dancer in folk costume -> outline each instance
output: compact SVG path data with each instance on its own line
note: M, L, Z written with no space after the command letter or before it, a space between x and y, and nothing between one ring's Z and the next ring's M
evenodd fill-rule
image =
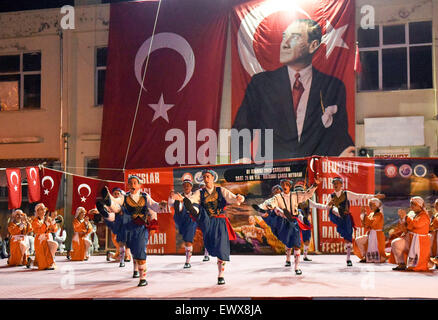
M184 241L185 253L186 258L184 268L191 268L190 260L192 255L193 249L193 240L195 236L198 225L196 221L195 217L190 216L184 208L183 203L177 200L175 202L173 199L174 192L171 192L171 195L169 199L169 205L174 206L174 217L175 225L179 232L182 236ZM192 190L193 186L193 182L189 178L182 181L183 191L182 197L190 198L193 194Z
M260 205L253 205L253 208L260 213L265 222L270 226L273 233L286 247L286 268L291 266L290 258L293 247L294 251L295 273L300 276L302 272L299 266L301 239L301 230L311 229L303 223L299 216L298 204L311 198L320 182L320 179L315 179L315 183L306 191L297 191L291 192L292 182L287 179L281 179L280 184L283 191L277 194L265 201Z
M33 264L38 266L38 270L54 270L56 266L55 261L55 254L59 244L53 240L52 233L56 232L58 227L57 226L54 214L46 213L48 210L43 203L38 203L35 207L35 216L32 221L32 228L35 235L35 260ZM26 266L30 268L32 260L28 259Z
M9 222L8 226L8 230L10 237L10 252L8 260L8 266L21 266L26 265L29 258L29 247L27 239L27 235L32 232L32 228L30 220L22 210L18 209L12 212L10 224Z
M73 221L73 228L74 234L72 240L72 250L70 253L70 260L75 261L83 261L89 259L89 249L91 245L91 241L87 237L93 230L88 216L86 216L87 210L83 207L78 207L76 210L75 217Z
M359 194L343 189L343 182L341 177L335 177L332 181L334 189L334 192L328 196L326 208L329 209L329 220L336 225L337 231L344 240L346 245L346 258L347 266L353 266L350 258L353 245L352 246L353 238L353 228L356 228L350 212L350 205L349 201L356 201L369 200L373 198L382 199L386 196L382 194Z
M122 210L116 212L113 210L119 210L123 204L126 196L120 188L112 188L112 205L107 206L99 202L95 204L99 212L104 217L104 221L111 233L111 238L116 248L116 252L113 256L110 251L107 251L106 256L106 260L109 261L112 259L119 260L119 267L125 267L125 262L130 262L131 258L131 254L130 249L126 247L127 237L127 230L124 226L130 221L130 217L124 215ZM112 213L110 216L106 213Z
M312 226L308 217L311 216L311 208L323 208L324 206L316 203L310 199L305 201L298 204L298 209L301 214L300 216L301 222L310 229L301 230L303 245L303 261L312 261L308 256L308 251L309 249L312 231L311 230ZM303 181L298 181L294 186L294 193L299 191L303 192L305 189L305 185Z
M96 203L97 208L104 218L106 218L110 221L114 221L115 214L119 213L123 217L121 225L115 233L125 233L127 247L130 248L134 261L134 269L133 278L140 278L138 286L145 286L148 284L146 280L146 264L147 252L146 250L150 232L156 232L158 229L157 212L164 210L167 205L166 200L158 203L153 200L149 194L140 191L141 187L141 180L138 176L132 175L128 178L129 192L123 196L123 201L120 205L120 199L114 199L106 186L102 191L102 193L105 205L111 207L112 212L109 212L100 202Z
M407 233L405 233L403 237L393 240L391 244L392 251L388 262L398 264L393 270L401 271L406 269L414 271L429 271L430 255L430 239L429 235L430 219L429 215L426 209L424 200L418 196L410 198L410 209L413 210L406 214L405 210L399 210L399 215L406 227Z
M432 262L436 264L436 268L438 268L438 199L436 199L434 203L434 211L431 215L430 230L429 228L431 239L431 258Z
M236 236L226 215L224 209L227 204L235 204L239 205L245 201L244 196L238 194L236 195L224 187L215 186L214 182L215 172L209 168L202 171L203 179L206 187L196 190L190 198L184 197L178 193L173 194L173 199L183 202L185 208L196 220L202 231L205 246L211 256L217 257L218 273L218 285L225 284L224 276L225 262L230 260L230 240L235 240Z
M384 218L382 203L379 199L373 198L368 201L371 212L367 213L365 207L362 207L361 220L363 226L367 232L367 234L356 238L353 244L353 248L354 254L360 258L362 263L368 262L369 263L384 263L387 259L387 255L385 251L385 236L383 232Z

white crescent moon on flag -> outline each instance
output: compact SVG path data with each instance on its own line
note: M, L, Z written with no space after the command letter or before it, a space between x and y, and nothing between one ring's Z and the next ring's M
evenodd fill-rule
M18 175L16 171L13 171L10 176L11 185L12 184L14 185L13 179L14 175L17 179L17 183L16 184L17 186L19 182L19 178Z
M310 168L312 172L315 172L313 168L314 158L311 158L309 165Z
M44 176L41 181L41 184L44 188L44 182L47 180L51 182L51 185L50 190L53 189L54 185L54 181L52 177L50 176Z
M237 44L240 60L247 73L251 76L257 73L264 71L256 57L253 46L254 35L261 22L267 17L274 13L284 11L299 12L311 19L310 15L296 4L291 1L277 1L273 0L264 2L246 14L240 25L238 32Z
M178 91L179 92L187 85L194 73L195 61L194 53L189 43L182 37L174 33L159 33L155 35L151 46L152 37L148 38L141 46L137 52L134 65L136 79L142 88L147 91L142 84L143 75L142 68L148 55L149 48L151 53L159 49L167 48L172 49L179 53L184 59L186 66L186 74L184 82Z
M79 195L81 195L80 192L80 191L82 188L86 188L88 191L88 195L85 197L88 197L91 193L91 189L89 185L87 184L83 184L79 185L79 186L77 190Z
M36 180L37 173L35 168L33 166L29 171L30 178L34 180ZM35 177L32 176L32 172L36 173L35 174Z

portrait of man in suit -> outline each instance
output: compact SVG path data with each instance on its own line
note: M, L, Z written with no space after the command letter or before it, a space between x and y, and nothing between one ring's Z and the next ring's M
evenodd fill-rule
M246 88L244 99L239 108L232 127L237 130L248 129L261 129L262 134L260 138L263 151L263 143L268 143L264 138L264 129L273 129L273 159L296 158L315 155L326 156L354 156L354 143L348 132L348 120L346 108L346 92L344 83L335 77L321 73L312 66L312 57L320 46L322 35L321 28L315 21L308 19L298 19L291 23L284 32L280 48L280 62L283 66L273 71L266 71L255 74ZM245 154L244 149L251 147L240 141L239 146L240 157Z

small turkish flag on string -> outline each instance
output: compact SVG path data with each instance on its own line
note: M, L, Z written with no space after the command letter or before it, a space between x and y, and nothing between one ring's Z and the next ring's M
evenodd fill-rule
M45 205L49 210L51 212L55 211L57 202L60 185L63 174L63 172L52 170L47 168L43 168L41 172L41 196L40 201L45 204Z
M15 209L20 208L22 200L21 176L21 173L19 168L8 168L6 170L8 189L8 209Z
M100 180L79 176L73 175L73 187L72 194L73 192L72 203L72 214L74 215L78 207L84 207L87 211L87 212L91 209L95 208L96 204L96 198L101 182Z
M40 190L39 167L27 167L26 170L27 179L28 183L28 198L30 203L36 202L40 201L41 197Z

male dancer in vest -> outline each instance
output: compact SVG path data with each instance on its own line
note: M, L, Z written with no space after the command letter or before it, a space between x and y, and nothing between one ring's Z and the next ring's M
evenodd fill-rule
M235 195L227 189L219 186L215 186L214 182L215 172L210 169L202 170L203 179L206 187L196 190L190 198L184 197L178 193L173 195L174 200L182 201L188 213L194 216L203 233L204 240L204 244L210 255L217 257L218 273L218 285L225 285L224 274L225 261L230 261L230 240L235 240L236 236L228 219L225 214L224 209L227 204L235 204L239 205L244 202L245 198L241 195Z
M298 268L299 262L301 242L301 230L310 229L299 220L298 204L311 198L320 182L320 179L315 179L315 183L306 191L297 191L291 192L292 182L287 179L282 179L280 182L283 192L275 195L258 206L254 204L253 208L257 211L262 213L262 217L269 226L276 237L286 245L286 267L291 266L290 259L292 248L294 249L295 273L300 276L303 272Z
M350 212L350 205L349 201L356 201L369 200L373 198L382 199L386 196L383 194L359 194L343 189L343 181L341 177L335 177L332 181L334 192L328 196L327 203L327 209L329 209L329 218L337 227L337 231L344 240L346 244L346 258L347 266L353 266L350 258L352 247L354 222Z
M146 249L149 236L149 232L154 232L158 231L157 213L165 209L167 202L165 201L158 203L153 200L149 194L140 191L141 187L141 179L135 175L131 175L128 179L129 191L123 198L123 203L120 205L111 195L107 187L102 190L102 194L105 205L110 206L114 213L122 213L125 218L119 230L126 231L127 237L126 245L131 251L134 261L134 271L133 278L140 278L139 286L145 286L148 284L146 280L146 259L147 253ZM109 214L101 202L96 203L97 208L104 218L108 218Z

